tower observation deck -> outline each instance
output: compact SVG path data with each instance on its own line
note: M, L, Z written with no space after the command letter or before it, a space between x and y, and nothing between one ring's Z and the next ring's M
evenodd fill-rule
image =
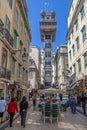
M44 59L45 63L44 68L44 84L46 88L51 87L52 85L52 42L53 42L55 41L56 29L55 13L54 11L50 12L48 12L42 11L41 14L42 20L41 18L40 25L40 29L41 41L44 42L44 48L45 54Z

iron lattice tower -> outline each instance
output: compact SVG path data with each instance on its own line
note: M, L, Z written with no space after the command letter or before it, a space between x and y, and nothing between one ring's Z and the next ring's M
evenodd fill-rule
M44 83L45 87L49 87L52 86L52 53L53 55L52 50L52 42L53 42L55 41L56 29L55 13L54 11L50 12L42 11L41 14L41 18L42 18L40 22L40 27L41 41L44 42L44 50L45 54L44 59L45 62L44 67Z

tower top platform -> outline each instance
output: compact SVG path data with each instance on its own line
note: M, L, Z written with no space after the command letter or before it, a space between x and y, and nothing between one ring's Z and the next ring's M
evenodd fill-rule
M50 35L51 39L47 39L50 40L53 42L55 41L56 29L56 25L55 16L55 12L53 11L49 12L43 11L41 13L41 18L42 18L40 22L40 27L41 41L45 42L43 41L45 40L44 37L46 35Z

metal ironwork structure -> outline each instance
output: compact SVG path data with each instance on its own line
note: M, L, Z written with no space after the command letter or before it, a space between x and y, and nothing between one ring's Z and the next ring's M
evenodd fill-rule
M45 53L44 60L45 61L44 70L45 74L44 72L44 83L45 87L49 87L52 86L52 42L53 42L55 41L56 29L55 13L54 11L50 12L42 11L41 14L42 19L41 19L40 23L40 27L41 41L44 42L44 49Z

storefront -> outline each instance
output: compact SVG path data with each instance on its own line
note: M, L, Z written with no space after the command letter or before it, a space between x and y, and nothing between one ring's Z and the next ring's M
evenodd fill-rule
M84 91L84 82L82 78L81 80L79 80L75 82L74 82L70 85L67 87L67 92L70 94L76 94L74 93L81 95L82 95L82 94Z

